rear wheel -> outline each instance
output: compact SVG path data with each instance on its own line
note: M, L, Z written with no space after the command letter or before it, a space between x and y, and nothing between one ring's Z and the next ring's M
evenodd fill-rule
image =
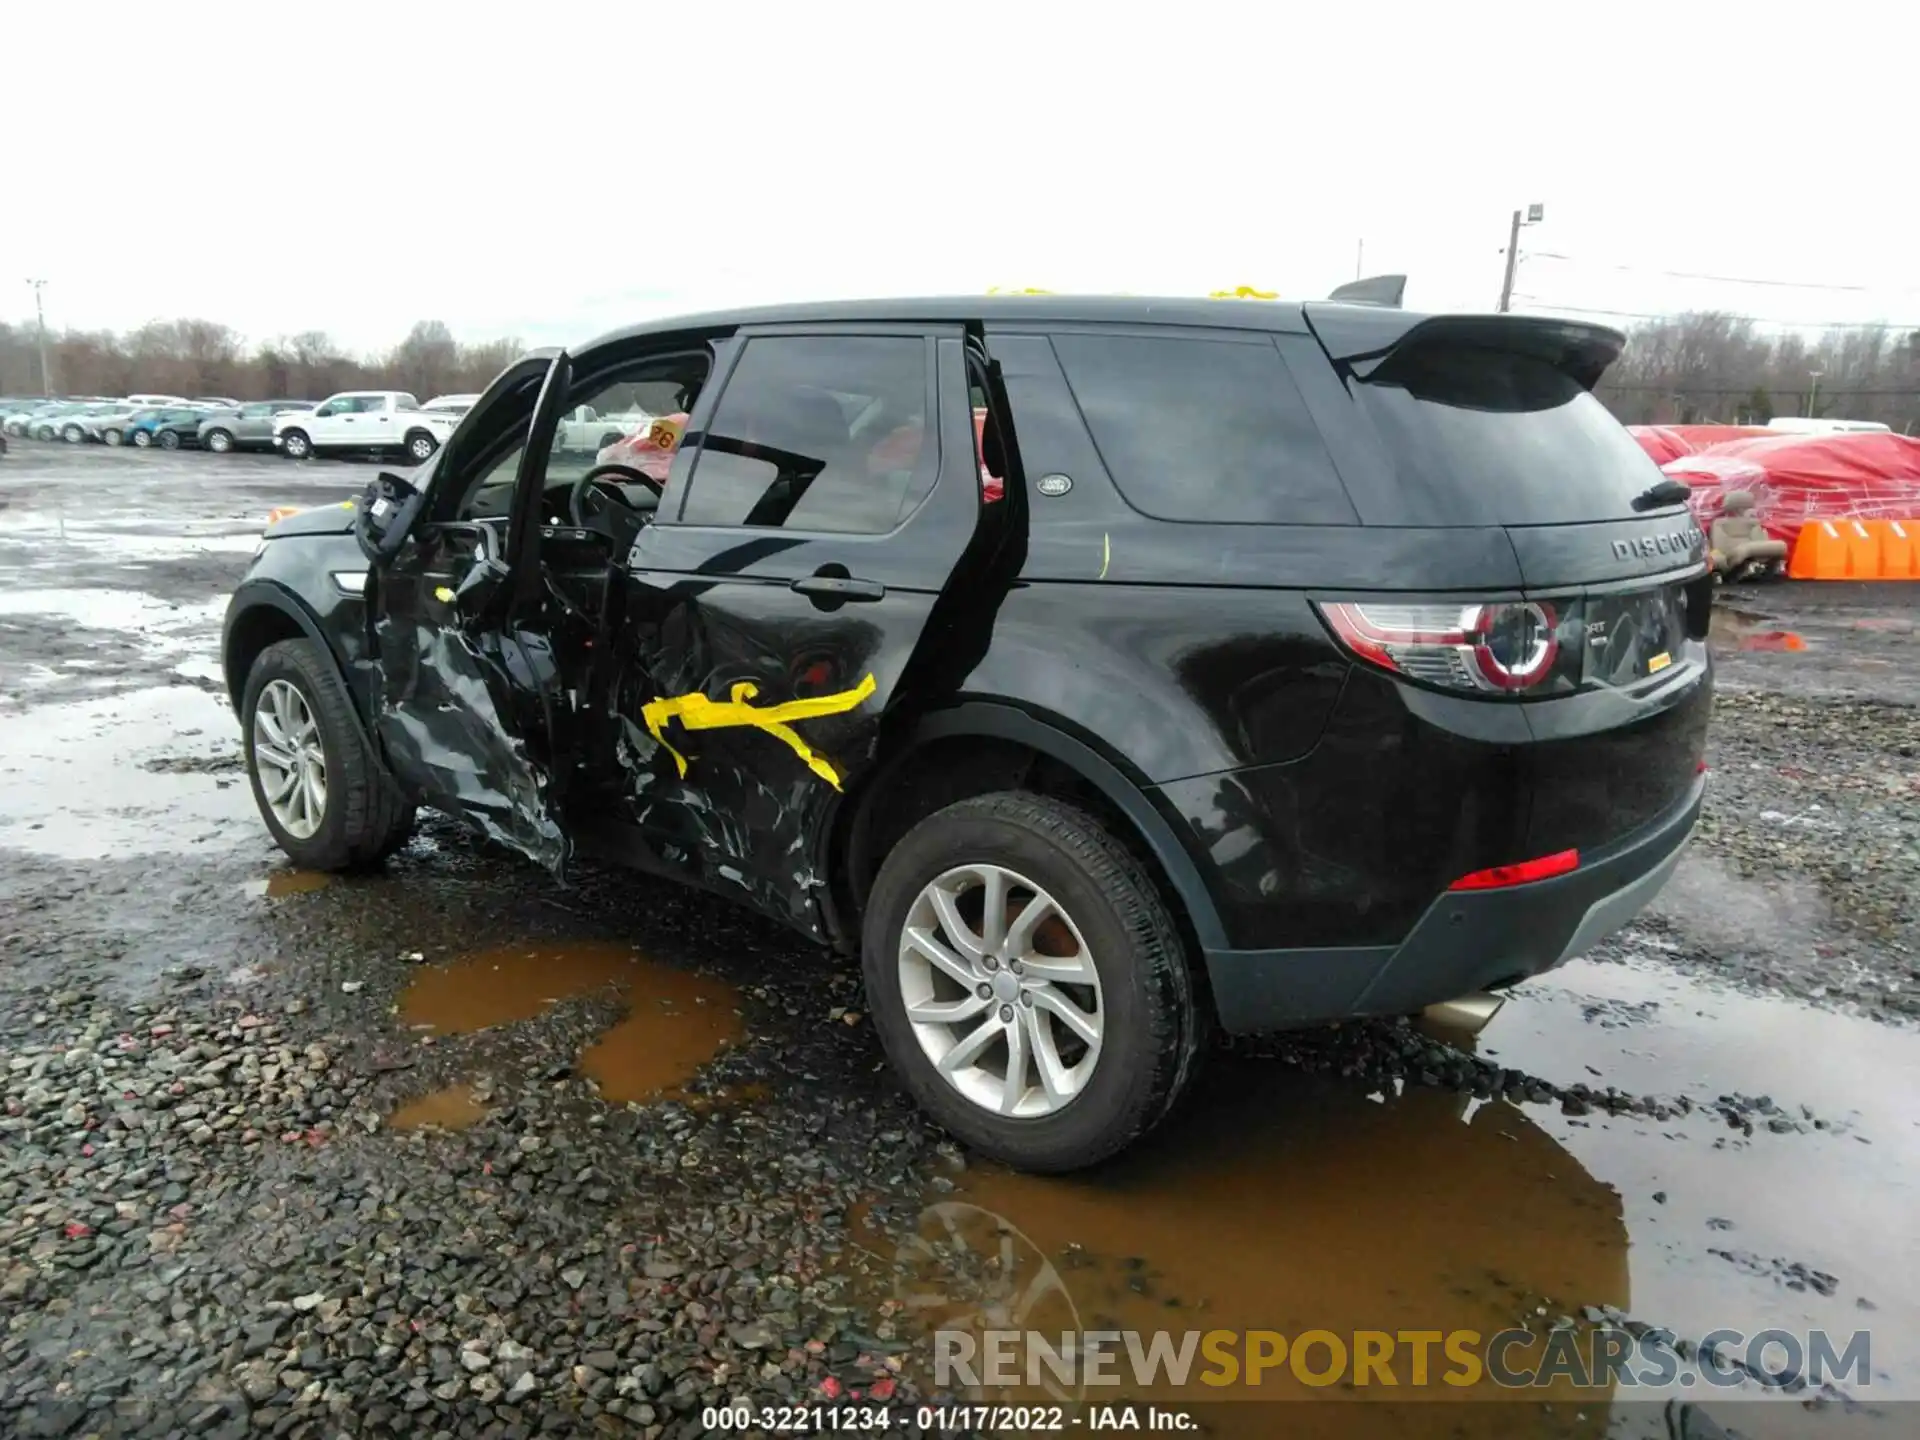
M1054 800L1024 793L999 793L961 801L920 822L886 857L869 898L863 936L863 967L873 1020L890 1059L921 1108L972 1148L1026 1170L1065 1171L1091 1165L1129 1146L1163 1119L1192 1078L1206 1031L1180 935L1156 888L1134 857L1089 814Z
M83 427L77 424L70 423L62 428L61 438L65 443L77 445L83 443L86 437L86 433Z
M133 445L138 448L150 448L154 442L153 432L143 429L133 431L130 438Z
M298 460L308 458L312 452L311 440L305 432L297 429L285 431L282 437L282 447L287 457Z
M409 458L418 463L430 459L438 448L438 443L433 435L425 431L415 431L408 434L405 440L405 448Z
M102 440L106 445L117 447L123 443L124 435L120 428L110 427L102 430Z
M164 430L159 432L156 438L156 442L160 448L171 451L180 448L182 442L179 433L173 430Z
M307 639L280 641L263 650L248 675L241 713L247 769L260 813L276 843L299 865L320 870L348 870L377 864L405 844L415 816L371 750L353 714L351 700L332 662Z
M203 447L214 453L224 454L233 450L233 438L230 432L217 428L207 432L202 441Z

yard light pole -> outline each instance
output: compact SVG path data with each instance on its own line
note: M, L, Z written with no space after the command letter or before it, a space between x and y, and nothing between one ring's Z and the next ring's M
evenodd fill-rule
M1817 397L1818 381L1824 373L1822 369L1811 369L1809 373L1810 379L1810 388L1808 398L1807 418L1814 418L1817 414Z
M47 282L43 279L28 279L27 283L35 290L39 358L43 396L50 398L53 393L49 367L48 346L42 292Z
M1506 313L1510 310L1511 298L1516 270L1520 231L1523 226L1540 223L1544 216L1544 205L1536 203L1528 206L1525 211L1517 209L1512 213L1509 242L1506 252L1505 270L1498 308L1499 312Z

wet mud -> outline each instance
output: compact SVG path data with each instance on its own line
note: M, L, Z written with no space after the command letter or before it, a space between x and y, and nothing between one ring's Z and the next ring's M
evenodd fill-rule
M564 1000L604 992L619 999L625 1014L596 1037L579 1055L579 1068L611 1104L682 1094L684 1083L742 1033L737 994L728 986L689 971L648 962L629 948L610 943L561 946L504 946L420 971L400 1001L400 1019L409 1029L436 1035L461 1034L532 1019Z

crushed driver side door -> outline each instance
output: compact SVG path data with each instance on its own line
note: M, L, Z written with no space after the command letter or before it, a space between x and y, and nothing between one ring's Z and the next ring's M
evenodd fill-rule
M447 446L424 492L388 472L377 477L359 504L358 537L370 563L366 608L376 672L374 728L392 774L412 797L457 818L560 875L572 848L558 821L560 786L571 765L539 565L540 490L571 368L565 353L529 357L501 374ZM478 479L477 467L495 457L505 428L524 436L507 515L461 518L460 502Z

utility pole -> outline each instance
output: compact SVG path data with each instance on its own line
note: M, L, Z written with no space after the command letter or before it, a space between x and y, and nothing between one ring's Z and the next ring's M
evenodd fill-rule
M1543 219L1544 210L1541 204L1532 204L1524 211L1517 209L1512 213L1509 242L1506 251L1505 269L1498 307L1500 313L1509 313L1517 263L1520 231L1523 226L1538 223Z
M1817 404L1818 382L1824 372L1818 368L1809 370L1810 386L1807 404L1807 413L1809 419L1817 416Z
M35 290L38 337L38 348L43 396L51 398L53 392L49 364L48 345L42 294L46 281L42 279L30 279L26 282Z
M1358 281L1363 277L1364 256L1364 239L1357 240L1355 276L1355 280Z

